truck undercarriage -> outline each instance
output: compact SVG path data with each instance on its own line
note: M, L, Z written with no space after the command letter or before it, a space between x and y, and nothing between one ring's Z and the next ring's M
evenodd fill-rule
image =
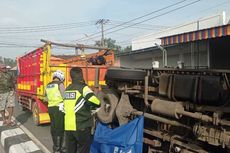
M223 70L193 70L171 69L157 69L139 70L120 68L111 68L107 71L106 80L106 85L98 95L102 101L102 108L97 114L98 118L103 122L116 126L124 124L137 115L144 115L145 119L144 132L144 148L143 152L182 152L229 152L230 142L230 121L229 117L230 111L230 85L229 83L230 71Z

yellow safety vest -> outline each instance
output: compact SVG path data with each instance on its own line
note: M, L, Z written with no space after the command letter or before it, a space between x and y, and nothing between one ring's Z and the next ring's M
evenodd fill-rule
M77 123L79 127L83 125L83 124L87 124L87 120L91 118L90 116L91 116L90 108L86 108L88 107L84 104L87 102L87 103L91 103L95 105L100 105L100 101L93 93L91 89L87 86L86 85L83 89L83 93L82 94L77 90L66 90L65 93L64 103L65 117L65 130L68 131L75 131L79 128L77 128ZM82 109L85 111L83 112L82 112L78 110ZM81 113L76 113L79 111ZM86 120L84 119L87 118ZM77 116L77 120L76 118Z
M48 84L46 88L46 93L48 100L48 107L58 106L63 100L62 96L59 90L58 84Z
M78 110L83 106L85 101L84 100L83 98L76 106L76 104L78 100L81 95L81 93L80 92L76 90L71 90L73 91L69 90L71 91L65 91L64 107L65 111L65 130L70 131L76 131L77 127L76 122L76 117L75 113L77 108Z

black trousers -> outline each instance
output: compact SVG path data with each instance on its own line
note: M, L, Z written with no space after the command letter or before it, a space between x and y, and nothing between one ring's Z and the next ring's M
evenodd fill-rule
M90 148L92 141L91 128L87 128L83 130L71 131L65 131L66 137L66 144L67 152L65 153L90 153Z
M64 135L64 113L60 111L59 112L59 107L57 106L53 106L55 107L49 107L48 110L51 121L50 129L51 131L51 135L54 136L59 136L63 137Z

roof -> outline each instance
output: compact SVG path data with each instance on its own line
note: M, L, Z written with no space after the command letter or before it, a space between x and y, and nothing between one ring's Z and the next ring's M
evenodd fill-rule
M226 36L230 36L230 24L226 24L228 25L217 26L219 27L213 27L206 29L189 32L175 35L163 37L159 38L161 39L161 45L170 45L174 44L190 42L199 40L203 40L213 38L221 37Z
M137 54L145 52L150 52L154 51L158 49L155 45L154 47L150 47L136 50L123 52L116 53L116 56L120 57L121 56L125 56L130 55Z

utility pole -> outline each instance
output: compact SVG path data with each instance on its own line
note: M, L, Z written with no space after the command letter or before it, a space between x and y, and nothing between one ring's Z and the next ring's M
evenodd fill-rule
M105 46L104 37L104 24L105 24L110 20L106 19L99 19L96 23L96 25L99 24L101 25L101 31L102 35L101 40L101 46L104 47Z

